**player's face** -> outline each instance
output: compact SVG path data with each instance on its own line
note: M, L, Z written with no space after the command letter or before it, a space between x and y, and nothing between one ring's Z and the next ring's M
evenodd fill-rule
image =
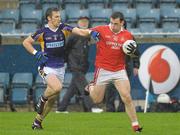
M120 31L124 23L124 21L122 21L118 18L115 19L111 18L110 19L110 26L112 31L116 33Z
M54 11L52 12L52 16L51 16L49 21L50 21L55 28L57 28L59 25L61 21L60 14L60 12L58 11Z

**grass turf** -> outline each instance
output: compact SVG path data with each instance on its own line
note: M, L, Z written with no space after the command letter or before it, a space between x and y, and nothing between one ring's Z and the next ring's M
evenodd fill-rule
M44 121L43 124L44 130L40 131L33 131L31 128L31 124L36 113L28 112L0 112L0 135L131 135L136 134L132 130L127 115L124 113L104 113L100 114L88 113L76 113L62 114L50 113ZM179 124L180 126L180 113L149 113L145 114L141 113L138 113L139 120L143 127L143 132L139 134L146 135L180 135Z

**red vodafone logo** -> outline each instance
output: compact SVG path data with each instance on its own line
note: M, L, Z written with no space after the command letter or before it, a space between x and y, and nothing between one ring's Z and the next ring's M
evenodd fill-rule
M148 71L151 76L151 79L155 81L160 83L163 82L168 79L170 72L170 66L168 62L164 59L162 59L162 55L165 50L165 48L158 50L152 57L150 61L149 62L148 67Z
M150 81L151 78L152 82L152 86L155 94L159 94L166 93L170 91L175 87L179 80L180 76L180 63L178 58L174 51L167 47L162 45L157 45L147 49L141 56L140 60L141 64L139 70L139 78L142 84L145 89L149 89Z

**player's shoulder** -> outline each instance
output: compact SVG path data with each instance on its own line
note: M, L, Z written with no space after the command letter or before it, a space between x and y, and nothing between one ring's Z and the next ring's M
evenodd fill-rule
M38 34L44 33L46 33L50 30L49 29L48 25L44 25L44 26L36 30L38 31L34 32Z
M45 26L38 29L32 34L31 35L31 36L33 39L37 37L43 33L47 32L46 31L46 27Z
M126 29L123 30L123 31L128 34L133 34L131 32Z
M68 32L72 32L72 30L74 27L66 23L60 23L59 28L59 30L68 31Z
M42 32L46 31L47 28L44 26L36 30L37 33L44 33Z
M123 32L125 35L133 36L133 34L131 32L126 29L124 29Z
M60 23L59 26L60 29L62 29L67 26L69 25L66 23Z
M66 27L67 27L71 26L67 23L60 23L59 26L60 29L62 29Z

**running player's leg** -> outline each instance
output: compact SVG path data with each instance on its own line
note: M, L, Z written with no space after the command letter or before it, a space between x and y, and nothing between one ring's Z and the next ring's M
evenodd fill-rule
M94 103L100 103L104 98L106 86L112 79L110 78L112 78L111 74L112 74L111 72L101 68L97 68L94 74L94 78L93 82L92 82L85 88L88 93L89 91L90 96L92 99Z
M102 101L104 98L105 91L106 85L104 84L99 85L95 84L96 85L91 85L89 88L90 96L95 104L102 102Z
M48 86L45 92L44 91L44 96L48 98L50 98L50 97L58 94L62 88L63 86L62 81L57 77L58 76L54 74L50 74L47 76L46 83L47 81L47 86Z
M56 101L58 96L59 96L59 93L55 95L50 97L46 103L44 107L44 110L42 114L42 117L45 118L49 112L50 112L54 105L55 101Z
M47 88L46 89L44 93L40 98L36 107L36 110L38 114L42 114L44 107L45 103L50 97L58 94L62 88L62 83L59 79L55 74L48 74L46 77Z
M137 121L137 119L134 106L131 98L130 91L130 85L128 80L116 80L114 83L116 87L116 88L120 94L123 101L125 103L126 111L128 113L128 117L129 116L131 121Z
M135 108L131 97L130 90L130 85L129 80L115 80L114 83L116 88L120 94L123 101L124 102L126 111L132 123L133 130L136 132L139 132L143 129L141 128L140 128L137 117Z
M62 88L62 83L60 79L54 74L48 74L46 78L47 85L47 89L45 91L43 97L42 95L37 106L37 109L38 115L37 115L35 120L32 126L33 129L42 129L41 123L42 121L49 112L50 111L52 107L56 97L58 96L60 91ZM45 99L47 100L44 100Z
M40 123L40 126L43 120L51 110L54 104L54 103L56 100L58 96L58 93L57 95L51 96L45 104L44 106L43 113L41 114L37 114L35 119L36 123L38 120L39 125Z

